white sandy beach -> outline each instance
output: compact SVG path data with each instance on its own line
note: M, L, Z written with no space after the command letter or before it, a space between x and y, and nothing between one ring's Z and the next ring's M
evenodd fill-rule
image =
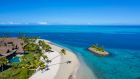
M79 63L80 64L78 60L78 59L74 53L68 50L66 50L66 55L62 56L58 53L60 52L62 48L58 46L51 43L50 41L44 40L45 42L49 44L52 48L53 52L45 52L44 54L48 56L49 59L53 59L51 63L48 64L49 68L49 70L38 71L32 75L29 79L76 79L76 73L79 67ZM73 61L69 64L65 63L67 61Z

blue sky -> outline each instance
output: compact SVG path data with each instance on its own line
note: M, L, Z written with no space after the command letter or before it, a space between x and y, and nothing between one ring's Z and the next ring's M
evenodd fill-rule
M16 24L20 23L24 24L28 23L47 24L91 24L95 25L114 24L118 24L125 25L134 24L139 25L140 23L140 0L0 0L0 24Z

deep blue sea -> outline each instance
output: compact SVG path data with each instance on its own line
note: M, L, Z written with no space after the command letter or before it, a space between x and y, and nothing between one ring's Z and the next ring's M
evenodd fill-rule
M18 33L25 33L30 36L40 36L41 38L50 40L71 50L77 55L80 61L85 63L95 75L96 75L97 79L140 79L140 26L114 26L102 26L74 25L54 25L40 26L36 25L24 26L17 26L19 25L13 26L8 26L4 25L6 26L0 26L0 33L2 37L4 32L8 36L16 36L21 35ZM110 54L110 56L105 57L101 57L94 54L93 54L87 50L88 47L92 45L93 44L98 44L104 47ZM83 79L93 79L92 76L87 78L83 75ZM84 74L88 74L87 75L89 74L85 72ZM6 32L11 32L9 33Z

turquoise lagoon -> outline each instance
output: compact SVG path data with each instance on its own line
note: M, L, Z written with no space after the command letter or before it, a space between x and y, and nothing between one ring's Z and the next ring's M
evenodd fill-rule
M1 33L6 32L10 32L9 36L13 37L14 36L20 36L19 32L21 33L23 32L30 36L40 36L41 38L50 40L56 43L69 49L75 53L79 59L81 63L80 70L79 69L78 79L92 79L96 76L97 79L140 79L140 26L132 26L134 25L128 26L97 26L77 25L79 26L71 25L66 25L68 26L62 25L55 25L39 26L35 25L25 26L24 25L20 26L16 25L17 26L0 26L0 31ZM104 57L100 57L91 53L87 49L89 46L97 43L103 46L110 54L110 56Z

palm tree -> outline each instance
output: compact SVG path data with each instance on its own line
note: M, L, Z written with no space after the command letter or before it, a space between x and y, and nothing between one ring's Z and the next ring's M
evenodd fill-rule
M66 50L65 49L61 49L60 54L65 55L66 55Z
M48 59L48 57L47 56L43 54L42 56L44 60Z
M46 66L45 66L44 62L40 61L39 64L41 70L45 69Z
M27 61L27 58L24 56L22 56L22 61Z
M52 48L48 45L47 44L45 50L48 51L52 50L50 49Z
M7 64L8 63L8 59L7 61L6 57L0 57L0 67L2 67L2 72L3 70L3 66Z
M97 48L98 46L98 44L94 44L93 46L92 44L92 48Z
M40 40L39 42L39 46L43 47L41 48L44 49L46 51L52 50L51 49L51 47L43 41Z

